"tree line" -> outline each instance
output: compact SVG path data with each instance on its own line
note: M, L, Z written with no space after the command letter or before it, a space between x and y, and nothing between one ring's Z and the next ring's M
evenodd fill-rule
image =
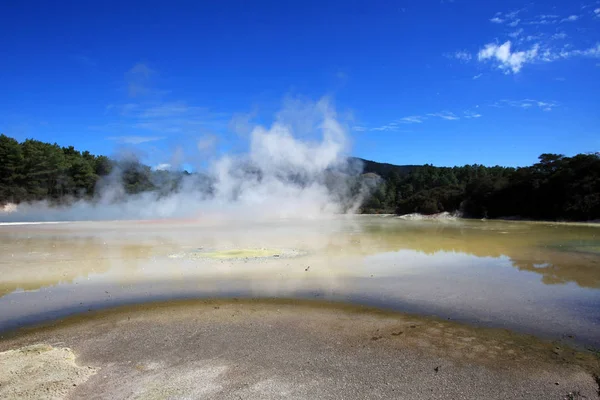
M466 217L483 218L515 217L550 220L600 220L600 153L592 153L569 157L553 154L542 154L536 164L527 167L511 168L498 166L468 165L457 167L437 167L430 165L417 166L411 165L400 166L359 159L364 166L362 179L378 183L362 205L362 213L430 214L459 211ZM43 200L58 204L76 199L92 199L105 180L115 168L119 169L118 179L125 195L149 191L165 194L178 190L184 177L191 175L186 172L156 171L134 159L116 161L84 151L30 139L20 142L5 135L0 135L0 204L38 201ZM209 178L200 174L194 174L199 185L210 187ZM333 170L334 181L339 181Z
M43 200L57 204L79 199L92 199L103 182L101 178L108 177L115 168L119 169L119 187L123 188L124 194L133 194L151 190L164 191L174 190L187 172L155 171L133 158L116 162L105 156L94 155L87 151L80 152L72 146L65 147L36 140L28 139L20 143L13 138L0 134L0 204L39 201Z
M416 213L429 214L460 211L465 217L482 218L506 218L515 217L529 219L586 221L600 219L600 152L567 157L555 154L541 154L538 162L531 166L515 168L497 166L469 165L460 167L408 166L394 166L365 161L365 172L376 173L382 177L383 181L364 205L365 212L387 212L401 214Z

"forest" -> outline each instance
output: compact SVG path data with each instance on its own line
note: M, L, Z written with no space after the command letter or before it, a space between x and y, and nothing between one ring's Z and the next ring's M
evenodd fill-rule
M567 157L556 154L542 154L533 166L514 168L497 166L469 165L457 167L437 167L430 165L393 165L358 159L363 165L363 177L378 175L377 184L360 208L363 213L430 214L459 211L464 217L479 218L521 218L525 219L586 221L600 219L600 152ZM182 179L190 173L154 170L135 159L116 161L104 156L93 155L88 152L30 139L20 142L5 135L0 135L0 204L28 202L43 200L57 204L79 199L93 199L104 177L108 177L114 168L119 168L124 195L157 190L162 195L179 189ZM198 175L199 182L208 178Z

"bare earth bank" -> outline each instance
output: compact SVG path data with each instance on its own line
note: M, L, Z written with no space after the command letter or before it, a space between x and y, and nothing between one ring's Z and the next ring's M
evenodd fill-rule
M77 316L38 328L24 330L0 339L0 399L107 399L284 399L361 399L370 398L411 399L593 399L598 397L597 376L600 366L597 355L579 352L552 343L498 329L473 328L445 321L338 304L302 301L264 300L220 301L186 301L129 306Z

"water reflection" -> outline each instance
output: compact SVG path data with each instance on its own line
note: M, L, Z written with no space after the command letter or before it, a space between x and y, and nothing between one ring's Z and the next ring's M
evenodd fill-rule
M252 296L307 297L315 296L395 307L481 321L498 322L514 326L539 325L555 329L576 329L593 337L598 328L600 297L600 241L597 227L489 221L404 221L393 218L357 217L318 221L285 221L230 225L170 222L103 222L29 226L0 226L0 329L34 315L58 313L62 310L82 311L89 307L160 298L245 295ZM279 257L233 260L203 259L196 257L169 257L178 254L267 247L299 251L303 256L292 258Z
M519 270L535 272L542 275L542 282L546 284L561 284L573 282L582 287L593 288L600 288L600 227L578 226L519 222L489 221L452 221L444 223L427 223L423 222L401 225L390 223L368 224L365 230L378 241L390 240L399 245L398 249L416 250L428 254L434 254L441 251L462 253L482 257L499 257L506 256L512 260L512 265Z

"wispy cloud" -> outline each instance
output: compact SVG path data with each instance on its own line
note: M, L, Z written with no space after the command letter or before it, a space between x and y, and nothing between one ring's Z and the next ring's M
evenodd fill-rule
M137 63L126 73L126 77L128 89L129 96L134 97L146 95L152 92L149 86L150 79L155 75L155 71L148 66L144 63Z
M400 119L399 121L403 123L422 123L424 119L422 116L408 116Z
M446 57L453 59L456 59L463 62L468 62L472 59L472 55L468 52L466 50L462 50L454 53L446 54Z
M162 163L155 166L154 169L158 171L163 171L170 170L171 168L171 164L167 163Z
M524 30L523 28L520 28L508 34L508 36L515 39L519 37L519 36L523 34Z
M532 109L536 108L545 111L550 111L558 106L558 104L554 102L550 101L541 101L530 99L526 99L522 100L501 100L491 105L497 107L515 107L523 109Z
M150 136L114 136L107 139L111 140L125 144L140 144L149 142L158 141L163 139L166 137Z
M481 73L479 74L478 74L472 77L473 80L476 80L480 78L483 74Z
M560 22L562 23L565 22L573 22L578 20L579 18L579 16L575 15L571 15L567 17L562 19Z
M600 8L596 8L595 10L594 8L594 12L595 16L600 17Z
M578 49L566 51L561 51L559 55L563 58L567 58L575 56L579 56L595 58L600 58L600 43L595 44L597 45L591 47L587 49L579 50Z
M206 134L201 137L197 140L196 145L200 153L205 153L213 151L216 146L218 141L218 137L216 135L212 134Z
M444 111L436 113L430 113L422 115L415 115L404 117L382 125L373 127L361 126L354 126L351 130L358 132L411 132L401 128L404 124L420 124L433 118L438 118L451 121L460 119L461 118L454 113L449 111Z
M531 62L537 57L539 46L535 45L530 49L526 51L521 51L515 52L511 51L512 41L507 41L501 45L494 43L487 44L484 48L479 51L478 56L478 61L487 61L491 60L497 64L506 74L511 72L516 74L520 71L524 64Z
M516 27L520 22L522 20L516 17L525 9L520 9L505 13L497 12L489 21L496 24L501 24L505 23L511 27Z
M142 98L120 104L113 103L107 106L105 110L110 122L104 125L90 127L90 129L106 132L110 139L123 143L136 144L159 140L172 135L184 136L192 138L212 132L226 130L231 117L230 113L216 112L204 107L195 106L179 100L163 100L169 92L162 90L160 91L151 86L149 80L157 73L143 63L139 63L126 73L125 81L128 85L129 95ZM150 96L143 96L146 94L153 94Z
M509 37L502 41L496 41L483 45L477 54L477 61L489 63L495 66L506 74L518 74L525 65L537 62L547 62L560 57L564 58L567 54L560 56L561 51L552 48L557 45L551 43L552 40L565 40L568 36L563 32L549 32L541 27L536 27L535 32L531 32L532 28L527 25L552 25L561 22L576 22L580 17L574 14L563 16L548 13L531 16L527 15L529 6L521 9L505 13L499 12L494 15L493 22L504 24L508 27L515 27L519 25L519 29L503 33ZM574 50L570 47L568 56L579 55L591 55L594 53ZM525 42L532 42L529 46L524 46Z
M206 108L188 106L182 102L169 103L154 102L150 103L130 103L110 107L108 115L119 120L101 127L91 127L96 130L111 132L117 131L121 132L134 130L163 134L175 134L192 135L201 134L207 131L226 129L230 115L226 113L214 112Z
M596 45L586 49L562 50L556 52L546 48L546 50L540 54L540 58L542 61L549 62L555 61L561 59L566 59L574 57L600 58L600 43L597 43Z
M187 114L195 110L182 102L167 102L157 105L148 107L141 112L139 116L142 118L166 118L179 116Z
M481 118L479 117L483 116L479 113L471 111L465 111L464 114L464 118L471 119Z
M369 130L373 131L394 131L398 130L398 124L394 122L387 124L378 127L374 127Z
M556 40L561 40L567 38L568 35L567 34L563 32L558 32L560 33L556 33L551 36L551 39Z
M442 112L434 113L430 113L426 115L433 117L436 117L447 120L456 120L461 119L453 113L451 112L444 111Z
M543 38L544 36L543 34L539 33L537 34L532 34L528 35L523 39L528 42L537 41Z
M400 123L396 121L383 125L372 127L359 126L355 126L351 129L354 131L361 132L409 132L403 129L400 129Z
M531 20L525 23L531 25L546 25L555 24L559 22L559 20L560 16L552 14L543 14L541 15L536 16Z

